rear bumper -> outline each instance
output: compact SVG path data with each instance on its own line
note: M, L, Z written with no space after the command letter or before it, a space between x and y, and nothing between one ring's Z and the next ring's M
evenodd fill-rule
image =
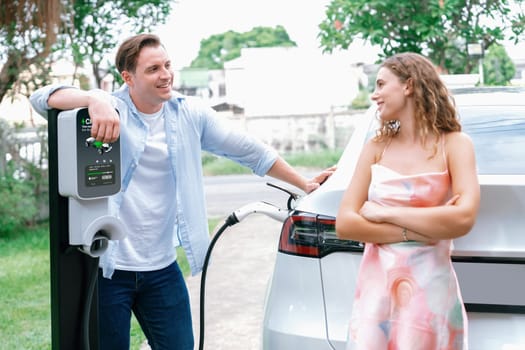
M517 314L484 313L468 312L469 346L469 350L521 350L525 349L525 315Z

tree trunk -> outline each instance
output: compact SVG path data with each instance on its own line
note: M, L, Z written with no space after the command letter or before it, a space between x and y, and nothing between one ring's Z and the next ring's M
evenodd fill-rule
M17 80L19 72L19 64L17 60L18 55L12 55L11 52L8 56L7 60L0 71L0 103L3 99L3 98Z

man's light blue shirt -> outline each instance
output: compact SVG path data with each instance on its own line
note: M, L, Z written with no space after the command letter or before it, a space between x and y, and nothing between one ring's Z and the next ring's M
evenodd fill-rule
M228 158L252 169L255 174L263 176L267 173L277 159L277 152L249 135L235 131L221 122L214 110L197 99L186 97L174 92L172 98L165 104L165 126L169 157L176 188L176 218L177 226L173 231L177 236L174 241L178 240L185 251L192 274L196 274L201 271L210 240L208 231L201 159L201 151L205 151ZM110 204L113 214L117 215L123 198L146 144L147 129L130 97L128 88L126 84L120 89L113 93L115 105L120 115L121 171L122 177L121 191L110 199ZM48 97L58 89L73 87L61 85L50 85L36 91L30 98L33 107L43 116L47 118ZM118 245L118 241L111 241L108 249L99 260L105 277L110 278L115 268L113 253Z

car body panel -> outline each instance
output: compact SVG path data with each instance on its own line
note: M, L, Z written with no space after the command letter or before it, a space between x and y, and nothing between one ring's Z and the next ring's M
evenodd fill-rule
M498 306L511 312L513 308L518 312L525 309L525 278L523 278L525 271L525 262L519 264L511 262L482 262L476 261L466 262L460 262L454 261L454 267L460 284L463 300L467 305L472 304L479 305L478 309L496 309L495 305Z
M267 350L282 349L300 349L304 350L315 349L331 349L327 340L323 293L319 260L278 253L276 257L275 267L266 298L263 325L263 349ZM272 286L286 286L286 288L272 288Z
M469 350L506 350L525 349L525 170L525 129L525 89L485 89L490 95L466 95L458 93L455 99L465 120L475 123L467 125L474 132L471 136L475 144L478 163L491 162L497 164L491 168L479 167L479 178L481 193L480 210L474 227L468 234L453 241L453 262L468 312L469 326ZM308 334L321 338L303 342L297 347L281 347L274 343L266 329L269 325L265 320L263 346L264 350L297 349L319 349L309 345L327 340L335 350L344 350L361 254L353 252L334 252L320 258L310 258L291 256L278 252L275 270L280 280L274 280L267 301L265 318L273 320L273 325L277 324L276 317L290 317L281 310L292 302L314 303L316 315L319 314L317 297L322 297L326 322L323 330L314 331L311 324L305 326ZM372 134L375 113L372 107L356 121L356 128L339 162L337 171L316 191L300 199L295 209L304 212L335 217L343 194L349 183L363 144ZM497 132L515 132L512 142L496 145L497 139L485 141L481 139L492 127L490 117L498 107L502 113L496 113ZM306 289L299 289L295 274L310 275L310 282L316 281L318 272L322 277L322 291L312 284ZM483 123L478 130L475 122L466 117L475 110L489 127L485 128ZM510 161L509 152L513 152L515 173L510 174L503 173ZM294 322L312 319L305 314L293 318ZM284 328L272 327L274 334L288 332ZM496 146L502 147L503 153L494 152ZM295 292L280 293L275 291L291 289ZM305 261L317 261L319 266ZM311 298L310 291L314 291L316 297ZM287 259L280 259L281 255L287 255ZM293 328L301 326L296 322ZM294 329L294 333L301 334L298 330ZM522 164L515 159L523 159Z
M337 252L324 257L321 265L325 300L326 316L328 326L328 336L333 347L338 350L344 350L347 338L349 321L352 310L353 298L355 291L357 277L362 255L361 253L347 253Z
M488 184L482 179L480 180L481 194L480 206L477 218L473 228L467 235L454 240L454 249L453 256L495 257L506 258L525 258L525 183L508 184L512 181L507 181L505 176L500 176L500 180L505 184ZM521 180L525 179L522 175Z
M520 314L496 313L468 313L469 325L469 350L521 350L525 349L525 331L524 327L525 321L525 315Z

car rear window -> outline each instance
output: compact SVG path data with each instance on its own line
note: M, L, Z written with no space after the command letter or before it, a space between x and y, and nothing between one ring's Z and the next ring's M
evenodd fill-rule
M489 106L463 107L459 106L459 113L463 131L470 135L474 143L476 154L478 169L478 173L484 175L512 175L525 174L525 106Z

